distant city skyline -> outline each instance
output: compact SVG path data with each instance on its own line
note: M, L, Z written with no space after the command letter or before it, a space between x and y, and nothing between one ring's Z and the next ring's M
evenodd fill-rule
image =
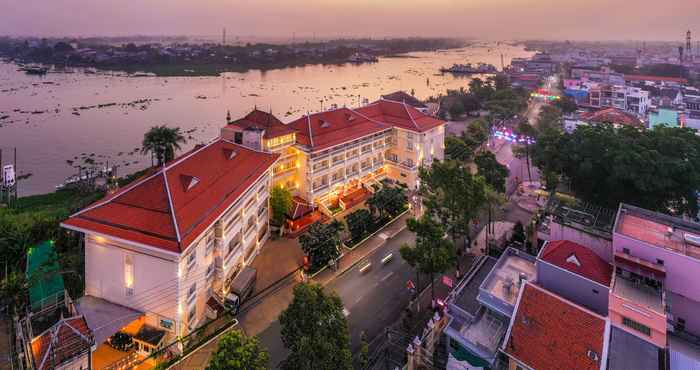
M651 0L638 0L633 6L622 0L557 1L549 0L382 0L259 0L251 3L239 0L151 0L147 2L131 0L120 1L58 0L2 0L3 15L0 24L0 35L23 36L108 36L147 35L185 35L216 36L225 26L230 40L238 36L250 37L283 38L337 37L442 36L467 37L483 39L534 39L609 40L682 40L688 28L700 35L697 19L697 0L673 0L662 4Z

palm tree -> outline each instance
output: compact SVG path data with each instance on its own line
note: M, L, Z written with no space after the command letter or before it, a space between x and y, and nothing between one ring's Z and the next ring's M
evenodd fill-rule
M186 143L186 139L182 134L179 127L171 128L163 125L153 127L148 131L144 135L141 152L143 154L151 153L152 159L155 157L157 161L157 165L160 166L174 158L175 150L181 149L180 144Z

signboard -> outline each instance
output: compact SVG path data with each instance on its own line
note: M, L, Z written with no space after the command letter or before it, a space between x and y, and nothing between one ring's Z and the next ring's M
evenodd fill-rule
M12 165L5 165L2 170L2 185L9 188L14 186L15 184L15 173L14 166Z
M411 281L413 280L408 280L406 284L407 288L407 289L411 290L415 290L416 289L415 284Z
M442 279L442 283L446 286L450 288L453 288L453 280L449 277L447 275L443 275Z

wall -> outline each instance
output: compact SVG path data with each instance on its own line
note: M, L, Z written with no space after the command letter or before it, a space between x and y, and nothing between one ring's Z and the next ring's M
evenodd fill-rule
M549 224L549 234L538 233L539 236L551 241L556 240L569 240L585 246L609 263L612 263L612 242L609 240L595 236L590 234L568 226L559 224L552 220Z
M667 343L666 328L666 316L629 301L622 299L611 292L609 299L609 316L611 324L623 330L647 341L661 348L665 348ZM647 326L651 329L651 336L646 335L623 324L623 316Z
M147 313L165 317L175 321L177 314L177 256L154 250L147 250L128 245L117 241L90 235L86 235L85 242L85 294L97 297ZM125 281L125 263L126 255L131 255L134 269L133 280L133 296L127 296Z
M655 264L657 259L662 259L667 273L665 284L666 289L695 301L700 301L700 284L697 284L697 276L700 271L700 260L639 241L615 232L613 239L614 250L617 252L623 252L623 248L628 248L632 256L640 258Z
M590 309L595 312L603 316L608 316L608 298L609 288L551 264L539 259L536 264L537 272L537 283L544 288L557 294L566 299Z
M681 317L685 319L687 331L700 336L700 317L696 314L700 309L700 286L697 282L697 275L700 270L700 261L696 259L633 239L621 234L615 233L613 239L615 251L622 252L624 247L630 249L630 255L655 263L657 259L662 259L667 273L665 281L665 287L667 291L667 296L677 297L669 299L670 307L670 312L673 317Z

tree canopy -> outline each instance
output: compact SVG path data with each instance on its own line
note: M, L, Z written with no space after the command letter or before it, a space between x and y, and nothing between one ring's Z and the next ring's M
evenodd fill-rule
M152 127L149 131L144 134L142 145L141 153L145 154L149 153L154 156L157 161L157 165L160 166L173 159L175 155L175 151L181 149L180 144L186 143L185 137L183 136L179 127L171 128L164 125Z
M454 244L449 240L444 238L445 230L441 224L427 213L422 218L418 219L412 218L406 221L408 229L416 234L416 241L414 247L404 243L400 249L400 253L403 259L418 272L430 275L433 282L433 275L445 272L449 267L453 265L456 258L456 252ZM432 293L434 300L434 289Z
M650 130L640 130L629 127L614 128L608 125L580 127L571 134L549 131L546 136L541 134L533 148L533 163L544 171L560 171L570 182L572 188L579 197L587 201L615 209L621 201L659 212L696 215L698 210L696 190L700 189L700 138L690 129L660 126Z
M489 151L478 153L475 159L475 163L477 166L479 175L483 177L488 185L495 190L501 193L506 193L506 181L509 175L509 168L499 163L493 153Z
M288 213L290 212L293 205L293 199L290 191L280 186L276 186L272 188L270 195L270 206L272 213L272 221L277 225L282 225L284 222Z
M325 266L330 261L338 258L340 254L339 247L341 243L340 236L340 232L344 226L336 220L329 224L324 224L317 222L311 225L306 233L302 234L299 238L299 242L303 251L310 259L312 272Z
M320 285L303 283L294 287L293 300L281 314L279 319L281 326L281 336L285 347L291 351L282 364L282 368L292 370L339 369L352 369L352 355L350 349L350 339L347 322L343 312L343 305L341 299L334 293L327 294Z
M408 200L405 189L397 186L384 186L373 194L366 202L372 214L379 221L383 220L389 217L395 217L406 209Z
M219 342L206 370L264 370L268 368L269 355L266 350L261 348L258 341L255 337L247 337L244 333L239 330L232 330L224 335Z
M430 168L421 168L418 173L421 180L420 191L427 213L441 220L447 232L455 243L459 236L468 236L470 222L477 214L480 208L485 204L486 196L486 183L482 177L472 175L467 168L454 161L435 161Z

